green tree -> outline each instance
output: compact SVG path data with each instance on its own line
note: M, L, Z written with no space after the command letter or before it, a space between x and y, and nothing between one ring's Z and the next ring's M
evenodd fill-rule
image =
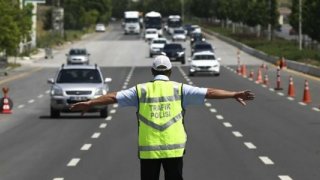
M303 32L313 39L314 40L320 41L320 34L319 30L320 24L320 18L319 20L320 14L320 1L309 0L305 0L304 2L302 15L303 17Z
M290 24L293 28L294 29L297 31L299 28L299 0L292 0L291 13L289 17L289 22Z

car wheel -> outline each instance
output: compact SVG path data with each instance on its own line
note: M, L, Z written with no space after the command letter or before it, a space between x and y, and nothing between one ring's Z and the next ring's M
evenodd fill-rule
M153 56L153 54L151 53L149 53L149 57L152 58Z
M50 110L50 117L52 118L56 118L60 117L60 111L58 110L56 110L51 107Z
M186 62L185 61L185 57L183 57L181 61L181 64L185 64Z
M220 76L220 73L216 73L216 74L213 75L215 76Z
M100 117L105 118L108 116L108 108L107 107L104 109L100 110Z
M189 76L194 76L194 73L190 73L189 71Z

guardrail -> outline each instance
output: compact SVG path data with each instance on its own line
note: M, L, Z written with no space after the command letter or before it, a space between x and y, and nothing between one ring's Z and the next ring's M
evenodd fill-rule
M211 35L215 36L221 40L226 42L234 46L247 53L260 59L262 59L273 64L277 64L276 63L280 58L275 56L271 56L265 53L250 47L246 45L232 39L206 29L203 29L204 32L210 35ZM286 60L286 62L287 68L315 76L320 77L320 68L316 66L306 64L290 60Z

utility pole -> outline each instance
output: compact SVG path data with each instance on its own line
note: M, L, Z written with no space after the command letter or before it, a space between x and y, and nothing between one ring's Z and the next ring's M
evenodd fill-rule
M184 0L181 0L181 12L182 22L184 22Z
M271 24L272 18L271 14L272 14L271 4L271 0L268 1L269 11L269 16L268 31L268 40L271 41L272 36L271 38L272 31L271 33L272 29Z
M299 0L299 49L301 52L302 48L302 0Z

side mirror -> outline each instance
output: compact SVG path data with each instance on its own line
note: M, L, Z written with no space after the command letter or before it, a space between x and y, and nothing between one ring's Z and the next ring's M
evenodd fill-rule
M112 78L105 78L104 82L107 83L111 82L112 80Z
M48 84L54 84L54 79L53 78L49 78L47 81Z
M190 58L188 58L188 61L191 62L193 60Z

